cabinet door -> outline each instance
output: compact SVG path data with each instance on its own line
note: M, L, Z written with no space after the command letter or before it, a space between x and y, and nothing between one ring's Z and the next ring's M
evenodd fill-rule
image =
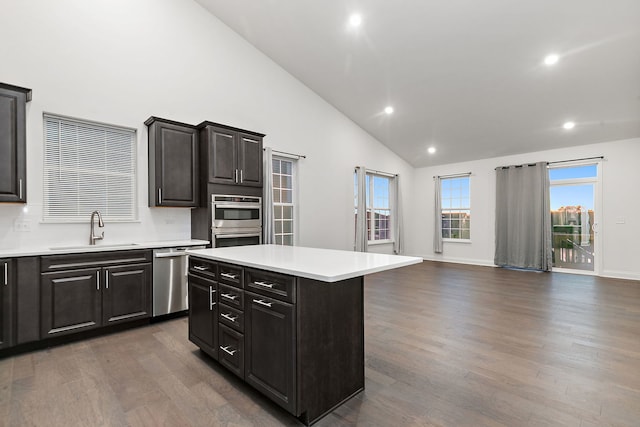
M103 326L132 320L151 317L151 263L139 264L104 268L104 282L102 302Z
M211 183L232 184L236 184L239 176L236 145L237 137L237 133L228 130L209 127L207 129L207 140L209 157L208 162L209 167L208 174L208 181Z
M245 380L281 406L293 414L295 410L295 383L296 359L294 306L289 304L246 291L245 322L245 342L246 346L245 367Z
M149 168L155 175L149 177L151 183L155 182L155 189L150 188L150 206L198 207L198 178L199 174L198 155L198 143L197 130L190 126L156 121L151 124L150 133L150 148L149 155L155 157L149 160L155 163L154 168Z
M12 270L12 259L0 259L0 349L6 348L13 345L13 340L12 315L13 311L12 300L13 281Z
M247 134L240 133L238 137L238 169L240 170L239 185L262 187L262 170L263 166L262 161L263 157L262 138Z
M26 202L26 128L25 107L27 99L27 89L13 90L7 85L0 84L0 202Z
M102 272L100 268L88 269L42 274L41 283L41 339L78 332L84 330L93 329L101 326L102 320L101 288L104 284L100 277Z
M217 282L189 274L188 285L189 307L189 340L200 347L204 351L216 360L218 359L218 320L217 293Z

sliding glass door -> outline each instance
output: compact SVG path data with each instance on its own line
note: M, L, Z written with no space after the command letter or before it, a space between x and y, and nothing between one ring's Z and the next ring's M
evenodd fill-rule
M598 274L598 260L599 256L598 235L598 164L593 164L586 165L563 167L550 167L550 195L553 259L553 270L587 274Z

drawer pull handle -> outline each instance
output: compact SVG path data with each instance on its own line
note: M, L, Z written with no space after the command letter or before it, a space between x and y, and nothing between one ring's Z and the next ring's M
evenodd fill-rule
M206 271L207 269L206 267L197 265L194 265L193 268L195 270L202 271Z
M228 299L232 301L235 301L238 297L238 295L235 295L222 293L221 296Z
M254 299L253 302L267 307L271 307L272 305L272 303L264 301L265 300L258 300Z
M228 354L232 356L238 351L236 350L229 350L229 347L231 346L220 346L220 349L227 353Z
M231 274L229 273L222 272L219 274L223 277L234 280L237 279L238 275Z
M271 289L274 287L274 284L272 284L260 281L254 281L254 284L257 285Z
M221 313L221 316L230 321L235 323L238 316L235 316L235 317L229 314L223 313Z

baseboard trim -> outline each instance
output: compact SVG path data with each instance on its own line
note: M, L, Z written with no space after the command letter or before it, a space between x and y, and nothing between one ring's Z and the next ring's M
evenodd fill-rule
M498 267L491 261L474 259L460 258L438 258L431 256L422 256L423 260L428 261L445 262L447 263L464 264L481 266L494 267Z
M610 278L621 279L632 280L636 280L636 281L640 280L640 273L636 273L625 271L603 270L600 276Z

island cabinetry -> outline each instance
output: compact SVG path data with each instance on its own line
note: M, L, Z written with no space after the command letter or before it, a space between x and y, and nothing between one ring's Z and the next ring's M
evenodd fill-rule
M40 339L64 335L124 322L151 317L151 251L119 251L93 254L45 256L41 258L41 318Z
M218 297L217 264L212 262L190 258L189 263L188 288L189 302L189 339L214 359L218 360Z
M148 127L149 206L154 207L160 206L183 207L199 207L199 159L198 132L195 126L151 116L145 123Z
M254 387L291 413L296 413L296 356L295 311L292 304L251 292L246 292L245 307L245 343L246 347L245 366L245 380Z
M14 288L13 271L13 259L0 259L0 349L7 348L14 344L13 323L13 316L14 312L13 305L13 292Z
M0 202L11 202L26 203L26 103L31 100L31 89L0 83Z
M261 134L216 123L206 121L197 126L200 130L201 150L200 154L201 160L201 167L206 175L210 184L226 184L258 187L262 187L262 148L264 134Z
M244 305L245 297L243 268L235 265L219 263L219 299L220 303L219 312L219 362L244 380L245 374L244 361L245 357L244 316Z

